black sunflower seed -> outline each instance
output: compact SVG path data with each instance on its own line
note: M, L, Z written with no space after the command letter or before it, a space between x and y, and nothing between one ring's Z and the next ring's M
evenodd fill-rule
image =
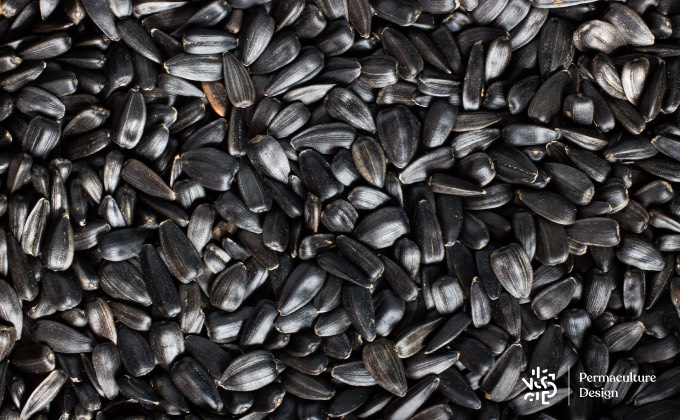
M173 221L163 221L159 226L159 233L162 253L165 258L164 261L173 275L181 281L187 283L202 274L204 267L196 250L186 236Z
M401 209L394 207L385 207L371 213L364 218L354 230L354 235L359 241L363 242L372 247L378 249L387 247L391 245L400 237L409 232L409 224L405 213Z
M512 244L496 250L491 254L491 265L496 276L503 286L509 293L518 298L527 297L531 289L531 285L533 280L533 270L530 264L530 261L524 249L517 244Z
M93 347L93 340L83 335L75 330L56 321L44 320L36 322L34 333L37 340L45 343L57 352L66 353L87 353L92 351Z
M383 338L380 338L374 342L366 345L362 352L362 360L369 373L381 387L398 396L405 396L407 387L405 370L401 361L398 357L393 343Z

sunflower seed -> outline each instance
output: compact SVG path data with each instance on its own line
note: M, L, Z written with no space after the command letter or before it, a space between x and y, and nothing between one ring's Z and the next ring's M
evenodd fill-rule
M378 136L388 159L396 166L401 169L405 167L413 157L415 153L420 131L420 124L413 114L405 106L398 106L393 108L387 109L379 112L377 119Z
M518 298L527 297L531 289L531 285L533 280L533 271L528 257L523 249L517 244L512 244L496 250L491 254L491 262L494 273L505 289L514 296Z
M393 343L384 338L380 338L374 342L366 345L362 352L362 360L369 373L381 387L398 396L405 396L407 391L406 374L402 362L398 357Z
M62 353L88 353L92 351L93 347L93 342L90 338L83 335L73 329L55 321L45 320L41 320L35 323L35 329L34 333L37 340L46 344L55 351Z
M159 226L159 234L164 261L173 275L181 281L186 283L199 276L203 273L203 266L195 249L184 233L180 230L174 222L170 221L164 221Z
M29 396L22 409L20 416L23 418L29 418L49 405L56 396L68 379L62 370L54 370L37 386Z
M401 209L394 207L384 207L369 214L358 224L354 231L355 237L360 241L374 248L379 249L390 246L400 237L409 232L409 224L405 213Z

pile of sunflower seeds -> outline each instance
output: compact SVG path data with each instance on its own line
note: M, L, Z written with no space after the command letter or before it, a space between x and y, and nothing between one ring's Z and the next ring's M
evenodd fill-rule
M543 419L671 419L680 417L680 196L680 8L677 0L82 0L4 0L0 10L0 418L164 418L319 419L332 418L439 419L536 417ZM616 377L656 378L617 382Z

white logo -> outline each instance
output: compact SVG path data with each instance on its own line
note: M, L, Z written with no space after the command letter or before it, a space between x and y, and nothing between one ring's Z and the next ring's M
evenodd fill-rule
M542 370L538 367L532 370L532 377L527 381L524 377L522 380L530 391L524 395L524 399L529 401L540 400L542 405L550 405L547 400L555 396L557 392L557 388L553 381L556 378L554 373L549 374L547 369ZM548 389L552 387L552 391Z

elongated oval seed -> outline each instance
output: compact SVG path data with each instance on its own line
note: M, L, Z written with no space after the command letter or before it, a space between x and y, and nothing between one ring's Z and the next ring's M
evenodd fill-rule
M121 174L123 179L134 187L147 194L168 200L175 200L176 196L175 192L171 190L169 186L150 168L138 160L134 159L129 159L124 165Z
M494 272L498 280L509 293L518 298L528 297L533 281L533 270L531 266L530 261L523 248L516 244L512 244L496 250L491 254L491 264Z
M398 396L403 397L406 393L407 388L405 371L403 365L394 348L394 344L383 338L381 338L365 346L362 352L362 360L369 373L381 387Z
M274 381L278 375L273 357L271 353L263 350L257 350L235 358L229 366L224 372L218 383L224 388L231 391L249 391L256 390Z
M222 59L226 91L229 99L233 106L241 108L246 108L254 103L256 94L254 85L245 67L229 52L222 53Z

